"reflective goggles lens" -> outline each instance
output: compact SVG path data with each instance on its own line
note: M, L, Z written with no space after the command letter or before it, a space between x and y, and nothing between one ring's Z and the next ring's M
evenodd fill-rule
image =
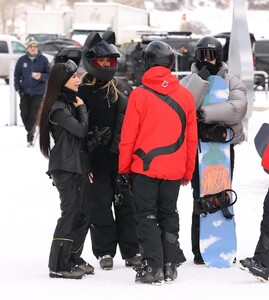
M74 61L70 60L69 60L64 64L64 68L67 73L74 73L76 72L78 67Z
M217 58L217 52L215 50L201 49L200 51L200 49L196 51L196 59L199 61L205 61L203 60L207 59L207 61L212 61Z

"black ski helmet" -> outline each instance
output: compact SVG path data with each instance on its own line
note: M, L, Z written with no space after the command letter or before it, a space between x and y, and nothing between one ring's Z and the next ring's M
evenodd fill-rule
M218 63L222 62L223 58L223 49L221 44L219 40L213 37L207 36L202 38L196 43L195 50L195 58L197 62L202 62L207 57L208 60L212 60L217 59Z
M173 50L170 45L162 41L151 41L145 48L142 53L142 58L144 61L145 69L147 70L155 66L163 66L168 68L171 69L174 63L175 59L175 55Z
M85 42L82 53L82 61L85 69L91 76L95 77L100 80L105 81L109 81L114 77L118 67L117 62L117 58L121 56L115 45L115 32L109 31L104 33L102 37L96 32L91 32L88 36ZM103 67L99 66L96 62L96 58L100 58L101 57L111 58L111 65Z

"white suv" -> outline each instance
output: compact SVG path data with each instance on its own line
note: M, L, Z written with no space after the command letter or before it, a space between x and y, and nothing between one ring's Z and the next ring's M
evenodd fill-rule
M27 50L25 45L18 39L14 36L10 35L0 35L0 78L4 79L7 84L9 83L9 79L10 65L12 59L16 60L21 56L26 53ZM44 54L48 59L49 63L51 64L53 60L53 56L48 54Z
M0 35L0 78L4 79L7 83L9 83L9 79L10 63L12 59L16 60L21 56L26 53L26 49L25 45L18 40L15 36L9 35Z

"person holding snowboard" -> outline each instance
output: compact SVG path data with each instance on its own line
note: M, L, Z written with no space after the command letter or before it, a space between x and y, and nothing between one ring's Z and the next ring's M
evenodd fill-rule
M195 48L195 61L191 67L192 74L185 76L180 83L192 92L195 99L197 114L198 129L202 128L206 124L224 124L229 126L233 132L233 137L230 144L231 178L232 179L234 164L234 145L238 144L245 139L243 128L242 121L246 114L247 109L246 86L234 75L228 73L228 66L223 60L223 49L221 43L215 38L210 36L206 36L197 41ZM196 165L192 181L193 196L194 200L194 205L192 217L191 239L192 245L192 251L194 255L194 264L205 264L201 255L199 243L200 217L196 210L197 200L200 196L199 169L198 154L196 160ZM207 79L211 75L216 75L220 76L226 81L229 88L229 94L226 102L218 103L202 106L203 99L210 83Z
M59 192L61 213L54 232L49 259L49 277L54 278L80 279L86 274L94 274L94 268L88 263L84 261L81 257L84 242L88 231L89 221L87 206L83 202L83 193L85 181L90 179L87 172L88 168L86 165L87 160L85 154L83 144L88 131L88 118L86 106L80 97L76 97L78 90L79 80L77 76L77 66L71 59L64 63L58 63L53 66L48 79L48 83L38 120L38 124L40 129L40 137L39 141L41 153L49 159L48 174Z
M142 86L137 87L131 93L124 121L121 135L119 165L119 173L126 177L131 177L136 206L136 227L143 264L135 269L137 273L135 281L139 283L159 283L173 281L177 276L177 267L186 260L179 243L179 218L177 210L177 202L180 186L185 186L190 182L195 165L195 161L197 141L197 130L195 104L192 94L180 84L176 76L172 75L171 71L175 58L174 50L167 44L161 41L152 41L143 51L142 56L146 72L142 77Z
M89 127L89 134L95 138L96 143L89 142L88 146L91 155L92 175L92 182L87 184L85 196L92 205L92 211L90 229L93 253L99 261L101 269L110 271L113 267L113 260L118 246L126 266L136 266L140 264L140 256L137 237L135 229L135 207L133 195L126 190L118 190L116 180L118 173L118 161L119 151L118 147L123 120L128 101L129 94L133 88L124 80L115 77L117 69L117 59L120 55L115 45L115 33L112 31L107 31L101 36L96 31L89 34L85 42L82 54L83 65L87 73L83 75L81 84L78 95L83 99L88 109Z
M269 189L264 199L263 210L263 215L262 220L260 226L260 235L253 257L249 257L242 260L240 260L240 268L249 272L263 282L268 282L269 272ZM263 154L261 163L263 168L264 168L265 172L269 174L269 144L268 144Z

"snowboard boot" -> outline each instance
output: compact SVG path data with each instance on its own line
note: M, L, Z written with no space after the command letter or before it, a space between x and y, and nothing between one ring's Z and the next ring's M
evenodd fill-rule
M89 264L89 263L86 262L84 263L80 265L79 264L79 268L80 268L84 271L86 275L93 275L94 273L94 267Z
M176 264L172 263L168 263L164 264L164 281L167 283L173 283L173 282L177 277L177 268Z
M134 267L139 266L142 264L141 260L141 256L140 254L136 254L134 257L128 258L125 259L125 264L127 267L132 266Z
M258 278L260 281L264 282L268 282L269 273L268 268L258 261L252 258L247 258L243 260L240 260L240 268L247 271Z
M163 269L147 265L148 264L145 264L140 266L134 267L134 269L137 273L135 278L135 282L147 284L151 284L160 285L163 283L164 283L164 276Z
M100 263L100 267L104 270L111 270L113 267L113 258L109 255L105 255L101 257L99 257L100 262L98 263Z
M50 270L49 275L52 278L56 278L73 279L82 279L82 278L85 274L85 273L79 266L75 266L69 271L61 271L55 272Z
M194 264L198 265L202 265L205 264L203 259L201 255L195 255L194 258Z

